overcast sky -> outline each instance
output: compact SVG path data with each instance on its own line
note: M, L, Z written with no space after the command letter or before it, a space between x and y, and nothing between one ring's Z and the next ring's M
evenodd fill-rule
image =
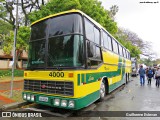
M119 8L119 10L117 14L116 13L116 17L115 21L117 22L118 26L129 30L136 33L139 37L145 41L149 41L152 46L152 50L157 53L157 57L160 58L160 1L154 0L99 0L102 1L102 5L108 10L113 5L117 5ZM154 3L139 3L141 2L156 2Z

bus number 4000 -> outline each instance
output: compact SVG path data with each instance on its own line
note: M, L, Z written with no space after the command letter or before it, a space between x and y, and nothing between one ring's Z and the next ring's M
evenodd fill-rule
M64 73L62 72L51 72L50 71L49 76L54 77L64 77Z

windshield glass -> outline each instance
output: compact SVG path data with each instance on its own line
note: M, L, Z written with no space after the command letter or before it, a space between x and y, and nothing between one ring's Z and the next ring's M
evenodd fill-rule
M29 44L29 55L28 60L29 58L28 67L34 66L32 67L44 67L45 63L45 40L39 40L41 41L36 41Z
M78 66L82 66L83 64L83 55L82 57L83 49L83 37L79 35L66 35L68 36L54 37L49 39L48 50L48 67L59 66L74 66L74 67Z
M56 17L45 20L37 23L33 25L31 29L32 29L31 37L29 47L28 67L26 68L40 68L67 67L76 67L83 66L83 48L83 34L82 23L82 19L80 15L75 13L73 14L69 14Z

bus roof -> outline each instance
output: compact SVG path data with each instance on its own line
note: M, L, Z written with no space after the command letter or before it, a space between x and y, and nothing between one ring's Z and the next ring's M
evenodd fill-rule
M71 10L70 10L58 13L47 16L36 21L31 24L31 26L39 22L49 18L61 15L71 13L80 13L80 14L85 16L86 17L98 27L106 32L113 38L115 39L113 40L115 40L129 52L131 52L129 50L125 48L122 44L113 37L104 27L90 17L81 11L79 10L73 9Z
M47 16L36 21L31 24L32 25L33 25L39 22L49 18L61 15L69 13L76 13L85 14L79 10L71 9L73 10L70 10L58 13Z

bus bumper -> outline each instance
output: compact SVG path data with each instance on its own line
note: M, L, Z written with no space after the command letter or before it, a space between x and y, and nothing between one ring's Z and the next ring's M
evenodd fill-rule
M49 106L54 107L66 109L76 110L86 107L94 102L99 99L100 96L99 91L97 91L95 92L90 94L86 96L79 98L70 98L66 97L54 96L44 94L40 94L29 92L24 92L23 91L22 96L25 101L32 102L40 104Z

